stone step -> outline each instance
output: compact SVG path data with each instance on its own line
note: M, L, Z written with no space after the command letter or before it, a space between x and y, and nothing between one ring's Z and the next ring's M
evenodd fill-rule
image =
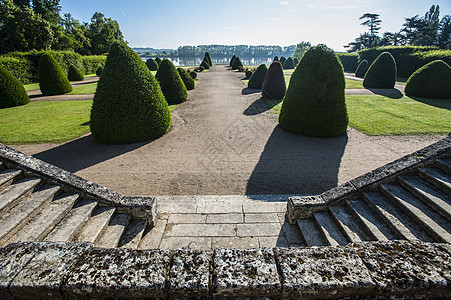
M1 170L0 173L0 192L7 188L12 183L15 178L19 176L22 172L19 170L9 169L5 169L7 170Z
M10 239L9 242L32 241L42 241L44 238L54 227L72 208L79 197L79 194L64 194L49 202L49 204L33 218Z
M437 163L438 167L450 174L451 174L451 158L441 158L436 160L436 165Z
M4 214L0 220L0 240L6 239L7 240L13 235L17 233L29 219L34 217L47 203L51 201L56 193L60 190L60 186L49 186L33 193L27 198L24 199L8 212L9 213Z
M343 230L349 241L353 242L357 242L375 240L373 236L367 232L366 226L360 221L360 219L352 210L348 205L333 205L329 207L329 209L331 214L340 225Z
M362 199L350 199L345 201L353 211L357 217L368 230L369 234L372 236L370 240L377 240L381 241L394 240L399 239L399 236L387 225L383 219L379 217L367 203Z
M444 242L451 243L451 223L445 219L424 203L399 185L391 184L382 184L381 187L385 194L398 203L403 210L413 219L423 226L434 239L440 242Z
M444 171L434 167L423 167L418 169L419 171L419 176L423 178L446 193L451 195L451 176L444 172Z
M344 245L348 244L348 241L339 225L332 217L329 212L317 212L313 214L316 221L323 233L326 239L331 246Z
M430 235L426 233L424 229L407 215L404 211L387 198L381 191L372 191L363 193L364 197L367 202L391 228L394 231L404 239L411 240L419 240L427 242L432 242L435 240Z
M3 215L8 209L9 209L16 205L21 198L24 198L31 194L33 190L41 181L40 179L36 178L25 178L16 183L13 184L6 188L0 195L0 210Z
M400 184L410 192L417 197L421 199L428 205L440 214L449 221L451 221L451 196L436 188L432 185L420 177L415 175L409 175L407 176L400 176Z
M123 233L131 220L131 214L116 214L111 220L109 224L103 233L94 245L98 247L110 248L114 248L118 246L120 240Z
M330 245L318 225L313 218L307 218L305 219L297 219L297 223L306 242L308 246L328 246Z
M147 220L143 219L132 219L132 220L123 234L119 242L118 246L122 248L134 248L134 249L138 248L140 242L143 236L145 230L147 226Z
M88 199L85 199L78 202L69 212L55 227L44 239L46 241L52 241L56 242L65 241L71 241L78 232L84 225L90 216L97 205L97 201Z
M74 241L82 241L95 243L101 235L108 225L116 209L115 207L98 207L93 213L89 219L80 231L80 232L74 239Z

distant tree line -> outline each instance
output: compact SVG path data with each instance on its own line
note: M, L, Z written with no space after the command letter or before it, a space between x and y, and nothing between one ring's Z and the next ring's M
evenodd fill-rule
M440 20L440 9L438 5L432 5L429 11L422 17L418 15L408 18L404 18L405 22L402 27L398 32L384 32L380 37L379 32L382 21L379 14L367 13L359 18L364 21L361 25L367 27L368 31L362 34L353 41L343 47L348 48L348 52L356 52L362 49L380 46L402 46L406 45L417 46L436 46L442 49L451 49L451 15L445 15Z
M107 18L100 12L96 12L92 17L90 23L82 23L71 16L69 12L60 17L61 7L59 4L60 0L0 0L0 54L17 51L46 50L72 50L83 55L95 55L102 54L107 52L111 43L116 40L124 41L124 38L117 21Z
M293 45L284 47L273 45L261 45L257 46L249 45L200 45L196 46L179 46L176 52L177 56L182 57L202 57L207 51L211 56L220 57L230 57L234 55L245 58L248 57L273 57L277 55L280 56L291 56L296 49L296 45Z

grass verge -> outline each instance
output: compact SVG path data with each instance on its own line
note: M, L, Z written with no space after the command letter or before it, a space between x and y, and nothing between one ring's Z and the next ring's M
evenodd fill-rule
M73 87L73 91L67 94L72 95L78 95L91 94L95 94L98 82L94 82L94 83L78 85Z
M28 144L51 143L62 143L76 138L90 131L89 124L92 101L56 101L32 102L27 105L4 109L0 109L0 142L6 144ZM172 105L168 107L172 113L179 105Z

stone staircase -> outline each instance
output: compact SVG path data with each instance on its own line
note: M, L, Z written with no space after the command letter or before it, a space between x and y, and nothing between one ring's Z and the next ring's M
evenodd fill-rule
M138 248L143 235L153 227L153 222L156 215L156 200L152 198L139 198L127 197L83 179L21 153L10 150L10 154L16 154L13 160L23 157L25 165L19 165L0 157L0 247L13 242L41 241L50 242L91 242L95 246L109 248L121 247L126 248ZM31 161L33 165L33 171L27 168ZM45 174L47 171L54 174Z
M322 196L304 197L290 199L288 208L292 216L289 222L297 223L308 246L331 246L344 245L354 242L400 240L447 243L451 243L451 153L448 147L440 147L438 155L426 158L417 163L418 153L413 154L344 185ZM378 177L378 172L387 175ZM411 163L405 164L409 159L413 159ZM362 181L369 181L364 184L358 184Z

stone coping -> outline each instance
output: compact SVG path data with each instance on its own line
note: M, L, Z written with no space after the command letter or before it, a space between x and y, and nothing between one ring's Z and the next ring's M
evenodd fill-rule
M135 218L147 218L151 225L156 218L157 212L157 201L155 197L140 197L125 196L117 192L82 178L72 173L38 159L30 155L24 153L0 143L0 161L2 161L9 167L20 169L33 176L37 176L44 179L47 183L61 185L66 192L72 192L80 194L82 197L100 200L103 204L108 205L118 206L119 211L123 210L132 213Z
M99 298L133 299L150 298L172 299L194 297L203 299L232 298L311 299L363 298L367 299L412 298L418 299L448 297L451 293L450 261L451 245L408 241L390 241L386 242L366 242L351 244L344 247L317 247L201 250L178 249L174 250L144 250L95 248L89 243L69 242L63 243L27 242L10 244L0 250L0 299L21 298L25 299L50 298L58 299Z
M383 181L390 180L394 177L402 173L409 171L418 166L424 165L432 160L442 156L451 151L451 135L431 145L403 157L338 186L318 195L308 196L300 196L290 197L287 204L287 215L290 223L294 223L296 219L310 217L313 212L325 210L328 204L344 199L349 198L362 191L373 187Z

